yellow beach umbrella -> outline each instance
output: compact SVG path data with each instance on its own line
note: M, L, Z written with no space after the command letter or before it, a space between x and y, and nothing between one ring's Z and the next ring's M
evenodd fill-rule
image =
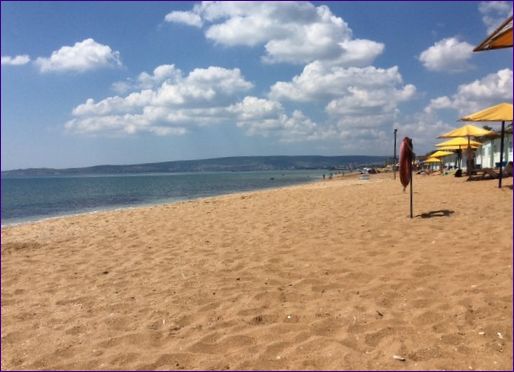
M442 164L440 159L432 157L430 157L426 159L422 162L425 164Z
M466 116L460 118L461 121L484 122L494 122L509 121L513 121L513 105L510 103L500 103L500 104L492 106L482 110Z
M458 148L455 150L461 150L470 148L471 149L475 149L481 145L481 143L467 138L462 137L459 137L434 145L438 148L446 148L449 146L455 146ZM461 151L459 151L457 158L455 162L455 166L459 165L459 169L462 160Z
M440 163L441 161L440 159L432 157L429 158L423 161L425 163Z
M440 136L438 138L444 138L467 137L467 143L466 148L470 148L471 137L475 137L486 136L494 134L494 132L469 124L465 124L467 125L462 126ZM470 175L472 174L473 163L473 153L469 153L467 159L467 174Z
M455 154L453 152L447 151L437 150L439 151L437 151L430 155L430 158L436 158L443 157Z
M512 29L513 25L513 17L511 16L505 21L492 33L481 43L474 49L475 52L482 51L512 47L513 45Z
M465 137L478 137L492 135L494 134L494 132L486 129L475 126L476 125L467 124L463 126L439 136L438 138L444 138Z
M441 146L437 148L439 149L437 150L446 151L454 151L462 149L462 146ZM470 146L472 149L476 149L481 146L478 145L472 145Z
M499 182L499 188L501 188L503 175L502 173L503 159L504 146L505 128L505 122L508 121L513 122L513 105L510 103L500 103L500 104L486 108L482 110L472 114L465 116L460 119L462 121L485 122L502 122L501 133L500 153ZM511 18L511 26L512 24L512 16Z
M430 155L430 159L437 158L435 159L441 158L447 156L453 155L455 153L448 151L438 150ZM442 168L442 159L441 162L441 173L443 169Z
M504 103L499 105L490 107L461 119L467 121L502 121L501 133L500 156L500 170L498 183L498 187L501 188L503 175L502 168L503 160L505 125L505 121L512 121L513 111L512 104L508 103ZM513 17L511 14L498 28L473 50L474 52L513 47Z
M461 148L473 147L473 146L477 147L481 145L481 143L477 141L472 140L468 140L467 138L462 137L458 137L447 141L445 141L435 145L437 147L454 146L458 146Z

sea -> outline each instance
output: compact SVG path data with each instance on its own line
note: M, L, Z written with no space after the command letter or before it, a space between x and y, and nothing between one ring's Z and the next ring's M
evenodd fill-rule
M212 196L315 182L330 173L326 170L298 170L294 171L275 171L183 173L76 176L1 178L1 226L36 221L47 218L125 208L161 204Z

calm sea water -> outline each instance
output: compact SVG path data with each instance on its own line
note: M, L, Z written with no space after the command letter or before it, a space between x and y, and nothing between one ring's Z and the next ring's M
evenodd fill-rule
M64 215L135 206L163 203L209 196L311 182L321 178L325 170L306 171L235 172L197 173L163 174L63 177L7 178L1 179L1 211L2 225Z

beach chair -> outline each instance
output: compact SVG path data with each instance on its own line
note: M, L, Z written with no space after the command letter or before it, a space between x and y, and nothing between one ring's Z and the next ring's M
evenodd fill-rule
M475 170L475 172L473 172L477 174L473 174L468 177L467 181L487 180L490 179L498 179L499 177L499 172L491 168L481 168L483 169Z

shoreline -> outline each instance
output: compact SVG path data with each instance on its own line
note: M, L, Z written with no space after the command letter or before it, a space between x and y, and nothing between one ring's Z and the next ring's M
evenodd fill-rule
M492 181L469 182L446 176L414 176L415 219L408 219L408 195L390 174L377 174L363 180L348 177L300 185L231 194L150 207L65 218L33 224L2 228L2 369L145 369L242 370L255 369L348 370L509 369L512 365L512 177L500 191Z
M270 190L275 190L318 183L319 182L328 182L332 180L315 179L314 180L291 185L268 187L248 190L246 191L236 191L222 194L218 194L207 196L200 196L191 198L177 199L174 201L160 201L149 203L143 203L135 205L131 205L108 208L110 207L101 208L90 211L83 211L67 213L59 215L38 218L6 223L0 226L1 229L16 226L37 224L38 223L66 218L79 217L83 215L92 215L107 212L115 212L134 209L147 208L164 205L174 205L174 204L200 200L210 198L222 197L231 195L235 195L245 193L251 193ZM346 173L343 178L339 175L333 179L335 180L342 179L350 179L361 175L355 171L350 173Z
M174 201L166 200L151 202L144 202L140 204L110 207L102 207L89 211L88 210L66 213L45 217L31 217L17 221L2 223L1 228L5 228L15 226L38 223L50 220L94 214L100 213L126 210L142 208L147 208L162 205L173 204L190 201L200 200L204 198L211 198L221 196L236 194L244 192L257 192L263 190L269 190L292 187L299 185L305 185L322 181L322 179L316 179L311 181L303 182L296 184L284 186L268 187L253 189L245 191L237 191L221 194L215 194L207 196L201 196L190 198L178 198ZM150 174L153 175L168 175L166 174ZM354 173L347 173L348 177ZM115 177L120 175L111 175ZM95 178L100 176L91 176Z

